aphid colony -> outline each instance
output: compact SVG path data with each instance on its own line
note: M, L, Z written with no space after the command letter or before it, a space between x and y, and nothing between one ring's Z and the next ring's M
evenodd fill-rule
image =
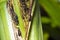
M26 31L26 40L27 40L28 34L29 36L29 31L32 18L32 14L31 14L33 2L33 0L19 0L20 4L20 9L22 12L22 18L24 22L24 24ZM14 11L13 5L12 1L13 2L12 0L8 0L7 5L8 10L11 16L13 24L13 27L14 31L17 30L17 34L15 31L15 35L16 37L20 36L22 37L19 27L17 27L19 23L18 18L18 17ZM18 38L15 39L18 40ZM16 36L16 35L17 35L18 36Z

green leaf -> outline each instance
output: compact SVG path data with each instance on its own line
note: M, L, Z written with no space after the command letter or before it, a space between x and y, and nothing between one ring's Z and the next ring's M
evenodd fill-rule
M4 31L3 24L1 19L1 15L0 17L0 40L6 40L6 39Z
M29 40L43 40L43 35L41 22L40 12L39 8L40 10L38 2L36 0L36 2L35 6L36 4L33 16L33 18L31 26L31 29L30 32L31 30Z
M60 18L59 20L60 16L60 5L58 1L56 0L39 0L40 5L42 5L44 9L48 12L48 14L51 18L52 27L53 26L58 26L56 25L60 26Z
M6 16L7 11L6 8L6 1L4 4L3 2L0 6L0 23L1 21L0 28L1 28L0 31L1 35L0 33L1 37L1 40L11 40L10 37L8 26Z
M49 36L49 34L48 33L44 33L44 37L43 35L44 40L48 40Z
M41 19L42 23L50 23L51 22L49 18L43 17Z

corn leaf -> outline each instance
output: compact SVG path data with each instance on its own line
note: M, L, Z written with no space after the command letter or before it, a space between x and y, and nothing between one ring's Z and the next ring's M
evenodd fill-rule
M40 16L40 12L38 2L36 0L36 4L34 5L36 5L34 11L33 19L32 22L31 29L30 32L31 30L29 40L43 40L43 35L41 22Z
M10 36L8 26L6 16L7 11L6 8L6 2L2 2L0 5L0 24L1 22L0 27L1 28L0 31L1 35L0 33L1 37L0 35L1 40L10 40Z

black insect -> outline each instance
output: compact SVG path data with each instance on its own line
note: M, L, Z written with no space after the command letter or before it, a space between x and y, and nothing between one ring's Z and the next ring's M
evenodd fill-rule
M22 36L21 33L20 29L18 27L18 35L21 36Z
M12 19L17 26L19 24L18 17L14 11L13 6L11 6L10 10L12 17Z

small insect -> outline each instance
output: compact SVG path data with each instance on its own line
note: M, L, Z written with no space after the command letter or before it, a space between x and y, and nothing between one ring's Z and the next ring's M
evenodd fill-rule
M21 33L20 29L18 27L18 35L21 36L22 36Z

